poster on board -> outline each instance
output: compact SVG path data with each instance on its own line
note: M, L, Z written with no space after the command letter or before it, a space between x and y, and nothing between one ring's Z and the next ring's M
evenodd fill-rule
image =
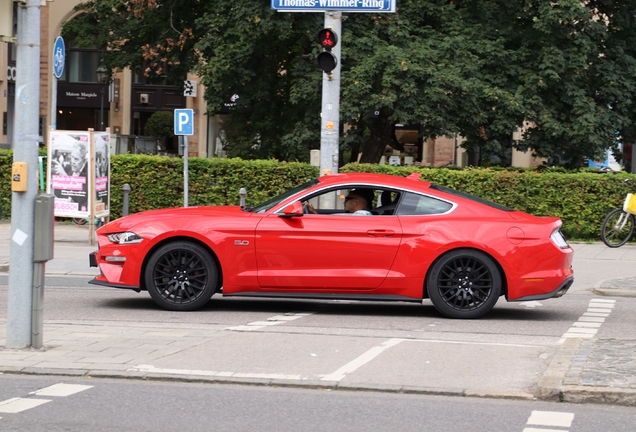
M91 132L69 131L52 130L50 134L50 140L48 148L48 172L47 192L55 195L54 212L56 217L89 217L92 200L89 191L92 172L90 162Z
M110 133L106 132L93 132L93 139L94 183L94 216L98 218L109 216L110 192Z

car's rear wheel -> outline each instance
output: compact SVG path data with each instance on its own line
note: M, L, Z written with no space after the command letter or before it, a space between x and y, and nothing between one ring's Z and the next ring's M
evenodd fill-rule
M188 242L174 242L162 246L153 253L146 266L145 277L146 288L153 299L158 305L168 310L181 311L195 310L206 304L215 292L218 276L218 271L215 261L207 250L197 244Z
M427 291L430 299L437 310L444 315L451 318L477 318L487 313L494 307L501 293L502 278L498 268L492 258L482 252L464 249L453 251L441 257L433 266L427 278Z

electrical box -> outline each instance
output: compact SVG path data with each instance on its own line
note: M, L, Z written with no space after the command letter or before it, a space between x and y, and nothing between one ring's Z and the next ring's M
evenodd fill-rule
M27 164L23 162L15 162L12 166L12 173L11 180L12 178L11 187L12 192L27 192Z
M34 262L44 262L53 259L54 239L54 202L55 196L52 194L37 194L35 201L34 224Z

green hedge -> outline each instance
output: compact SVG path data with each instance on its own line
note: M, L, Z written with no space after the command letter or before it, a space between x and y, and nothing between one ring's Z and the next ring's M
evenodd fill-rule
M601 174L585 172L539 172L535 170L463 169L382 166L369 164L351 164L342 168L340 172L373 172L404 176L419 170L422 179L455 188L537 216L548 215L559 216L563 221L563 231L570 239L599 240L601 222L610 209L620 207L626 194L632 189L623 183L625 178L636 180L636 176L629 174ZM288 163L271 160L209 159L189 158L189 205L238 205L239 191L243 186L247 191L247 205L254 205L318 175L318 169L303 163ZM131 185L129 208L131 213L156 208L177 207L183 205L183 159L142 155L113 155L111 159L111 219L121 216L124 183ZM4 219L9 219L11 205L10 176L12 157L12 151L0 151L0 205Z
M318 168L302 163L283 163L272 160L257 160L189 158L189 205L238 205L240 201L239 190L243 187L247 189L246 205L255 205L267 199L318 175ZM129 155L112 155L111 160L111 219L121 216L124 183L130 184L129 207L130 213L157 208L177 207L183 205L183 159L166 157L127 154ZM0 151L0 204L4 220L10 218L11 200L10 178L13 155L12 151Z

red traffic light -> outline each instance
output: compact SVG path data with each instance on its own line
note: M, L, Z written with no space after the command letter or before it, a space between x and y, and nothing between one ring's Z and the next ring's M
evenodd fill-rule
M319 31L318 36L318 41L324 49L330 51L338 42L338 36L332 29L326 28Z

